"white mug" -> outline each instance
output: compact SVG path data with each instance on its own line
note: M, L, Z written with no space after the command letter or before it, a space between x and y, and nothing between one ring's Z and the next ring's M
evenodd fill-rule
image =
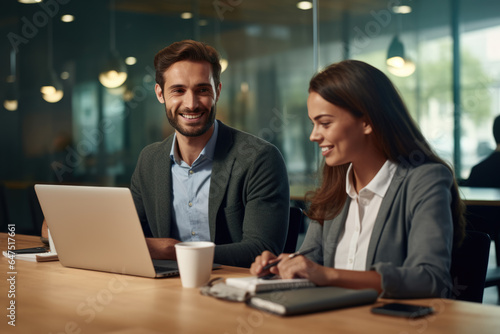
M175 245L176 254L182 286L188 288L193 288L203 286L209 281L213 265L213 261L215 244L213 242L199 241L192 242L182 242Z

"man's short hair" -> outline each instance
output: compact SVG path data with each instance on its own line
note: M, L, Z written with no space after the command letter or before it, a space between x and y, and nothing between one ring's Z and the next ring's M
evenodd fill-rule
M156 81L163 90L165 81L164 74L167 69L172 65L177 62L185 60L194 61L206 61L210 63L212 68L212 74L215 86L217 88L220 82L221 65L220 64L220 56L214 48L205 43L192 40L182 40L184 41L175 42L161 50L157 53L154 59L154 65L156 72Z

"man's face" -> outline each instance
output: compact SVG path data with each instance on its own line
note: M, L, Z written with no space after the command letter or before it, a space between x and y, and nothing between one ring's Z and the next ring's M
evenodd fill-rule
M156 83L155 90L157 97L160 102L165 104L166 114L169 122L179 134L190 137L200 136L207 132L212 126L214 122L216 114L216 103L218 99L221 86L215 87L210 63L203 61L199 62L185 60L177 62L172 65L165 71L164 75L165 83L163 88Z

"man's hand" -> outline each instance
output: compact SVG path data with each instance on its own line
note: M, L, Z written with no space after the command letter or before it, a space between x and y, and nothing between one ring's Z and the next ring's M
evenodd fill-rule
M46 220L44 219L42 224L41 233L41 237L48 239L48 228Z
M180 243L180 241L175 239L169 238L146 238L146 242L152 259L171 260L176 260L175 248L175 244Z

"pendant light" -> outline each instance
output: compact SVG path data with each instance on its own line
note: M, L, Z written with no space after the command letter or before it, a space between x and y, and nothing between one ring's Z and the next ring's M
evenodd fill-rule
M405 48L399 37L401 29L402 22L401 15L411 12L411 10L408 12L394 12L394 15L397 15L398 19L398 25L397 34L393 38L390 44L388 49L386 62L388 71L394 75L402 77L406 77L412 74L415 70L415 64L411 60L405 53Z
M390 44L387 55L387 59L386 62L388 66L397 67L401 67L404 65L405 57L404 50L404 46L400 40L398 35L395 35Z
M16 52L13 48L10 54L10 74L7 78L7 84L4 102L3 103L5 109L11 111L17 110L18 106L18 96L16 70Z
M116 49L115 17L115 13L114 0L110 0L110 52L108 56L107 60L102 69L99 75L99 80L102 85L108 88L116 88L122 85L126 81L127 77L127 70L126 65Z
M53 67L53 29L52 20L49 20L48 27L48 64L45 76L44 74L42 85L40 91L44 100L50 103L56 103L60 101L64 95L63 86L56 73Z

